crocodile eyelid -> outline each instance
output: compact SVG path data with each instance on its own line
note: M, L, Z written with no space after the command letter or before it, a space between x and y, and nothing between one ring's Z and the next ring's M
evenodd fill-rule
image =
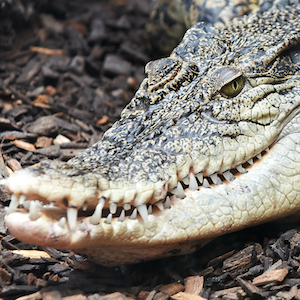
M240 93L244 86L245 82L244 78L241 74L240 76L231 81L223 86L220 90L221 95L226 97L227 98L231 98L236 96Z

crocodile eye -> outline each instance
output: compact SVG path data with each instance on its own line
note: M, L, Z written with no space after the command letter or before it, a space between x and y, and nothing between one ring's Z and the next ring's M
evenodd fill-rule
M220 93L224 96L229 98L234 97L239 94L242 89L244 85L244 80L243 76L239 76L225 85L220 89Z

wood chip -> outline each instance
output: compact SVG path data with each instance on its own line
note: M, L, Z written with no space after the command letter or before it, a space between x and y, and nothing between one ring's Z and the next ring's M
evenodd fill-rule
M61 49L50 49L42 47L37 47L31 46L30 49L32 52L36 52L41 53L48 55L63 55L63 50Z
M36 149L33 144L19 140L13 140L15 141L11 141L11 143L18 147L18 148L33 152L36 150Z
M230 294L240 294L242 296L246 296L246 294L242 288L240 287L234 287L232 288L226 289L214 292L211 296L213 297L211 298L215 298L224 296Z
M42 137L38 137L36 143L35 142L35 147L38 148L50 147L52 145L53 139L53 138L46 137L44 136L40 136Z
M56 93L56 88L50 85L49 85L47 86L46 86L45 90L45 94L51 97L53 97Z
M138 295L138 299L141 300L146 300L150 293L149 291L143 291L142 289Z
M9 161L8 159L8 163L7 161L9 167L14 171L16 171L22 169L22 167L20 163L15 159L10 159Z
M203 276L189 276L191 277L187 277L185 283L185 292L190 294L199 295L203 288L204 278Z
M107 115L105 115L100 119L98 120L96 124L99 125L100 125L104 124L108 122L109 118Z
M34 105L42 103L43 104L49 104L49 101L48 96L44 95L40 95L31 103Z
M279 269L270 271L254 278L252 283L255 285L262 285L276 282L280 282L284 280L284 279L288 273L288 270L284 268L285 269Z
M58 145L66 143L70 143L71 141L71 140L61 134L58 134L54 140L53 139L53 144L56 145Z
M2 282L6 285L10 284L11 283L12 275L13 274L9 273L6 269L0 267L0 278Z
M104 296L101 296L103 300L127 300L127 299L123 294L119 292L114 292L116 293L112 293Z
M207 300L207 299L202 297L198 295L195 295L184 292L180 292L176 294L171 297L172 299L177 300Z
M11 250L12 253L20 255L31 258L40 258L42 257L51 258L51 257L47 252L38 250Z
M81 294L77 295L75 295L64 297L63 296L62 300L87 300L87 297Z
M276 296L280 299L291 300L297 296L298 295L298 291L297 286L293 286L289 291L281 291L276 294Z
M159 292L160 291L169 295L170 296L171 296L179 292L180 291L184 290L184 286L182 284L178 283L174 283L166 285L165 285L159 288Z
M19 298L14 299L16 300L38 300L42 299L42 295L40 291L37 292L29 295L19 297Z

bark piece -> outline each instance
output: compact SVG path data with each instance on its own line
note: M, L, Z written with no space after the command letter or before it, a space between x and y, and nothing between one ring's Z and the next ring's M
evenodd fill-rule
M38 250L11 250L12 253L24 256L25 257L33 258L37 258L46 257L51 258L51 257L47 252Z
M281 299L290 300L294 298L298 295L298 290L297 286L293 286L289 291L281 291L276 294L277 297Z
M214 292L211 296L212 298L216 298L224 296L230 294L234 294L242 296L246 296L246 294L244 290L240 287L235 287L227 289L226 289Z
M223 270L232 274L241 272L243 269L248 268L254 265L262 254L262 248L259 244L255 244L255 245L248 246L248 247L240 251L224 261L223 266Z
M42 137L38 137L37 142L36 140L35 147L38 148L42 148L51 146L53 141L53 138L49 138L45 136L40 136Z
M119 292L114 292L116 293L112 293L104 296L101 296L103 300L127 300L127 299L123 294Z
M10 284L11 282L12 276L13 275L6 270L6 269L0 267L0 278L3 284L4 283L6 285Z
M243 278L238 278L237 280L240 284L243 289L247 294L248 296L252 297L256 297L258 296L264 299L273 294L271 293L273 292L266 291L261 288L259 288L251 283L251 282L241 279Z
M49 157L50 158L56 158L60 156L61 154L60 148L59 145L53 145L51 146L37 149L35 152L36 153L44 155Z
M96 124L99 126L100 125L104 124L108 122L109 118L109 117L105 115L100 119L98 120Z
M207 299L202 297L198 295L191 294L184 292L180 292L176 294L171 297L172 299L177 300L207 300Z
M64 143L69 143L72 141L63 135L62 134L58 134L54 140L53 139L53 144L55 145L66 144Z
M131 64L127 61L123 59L119 56L114 54L109 54L105 56L103 67L104 72L109 75L129 75L131 70Z
M203 276L190 276L192 277L187 277L185 283L185 292L190 294L199 295L203 288L204 278Z
M51 116L44 116L46 117L41 117L32 123L30 125L27 129L29 132L47 136L52 134L56 133L59 129L58 125L57 125L55 117Z
M284 280L289 271L286 269L276 269L278 270L273 270L263 274L255 278L254 278L252 283L255 285L262 285L276 282L280 282Z
M15 140L10 142L19 148L22 149L24 149L25 150L34 152L36 149L33 144L19 140Z
M184 289L184 286L182 284L178 283L170 283L172 284L164 285L158 289L160 290L158 291L168 294L170 296L174 295L175 294Z
M38 300L42 299L42 295L40 291L37 292L29 295L19 297L14 300Z
M14 171L16 171L22 169L22 167L20 163L15 159L11 159L7 162L9 167Z
M40 61L38 61L35 57L29 61L26 66L23 70L19 77L17 78L16 82L19 84L24 84L29 82L40 70L42 65Z
M48 55L63 55L63 50L61 49L50 49L42 47L37 47L31 46L30 49L31 51L41 53Z

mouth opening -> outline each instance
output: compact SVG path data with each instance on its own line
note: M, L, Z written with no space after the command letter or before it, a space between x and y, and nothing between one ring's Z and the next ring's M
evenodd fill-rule
M209 176L203 176L203 172L196 174L191 173L186 177L177 183L177 187L167 193L167 197L153 204L148 203L140 205L136 207L128 203L119 205L116 203L109 203L105 197L100 197L97 206L93 208L88 208L84 206L80 209L70 207L65 209L54 205L55 203L45 204L37 200L30 199L26 199L26 195L19 196L12 194L10 205L6 209L7 214L17 211L19 212L28 213L31 220L34 221L40 218L42 214L54 220L58 221L58 223L63 229L67 223L71 231L76 231L77 221L82 219L87 218L91 225L98 225L101 221L109 225L115 219L120 222L124 222L126 219L139 220L146 224L148 220L148 216L152 214L156 216L171 208L176 201L183 201L186 196L185 193L186 188L193 191L205 188L213 188L217 185L225 184L234 180L239 176L248 172L252 165L261 159L269 151L269 147L259 154L234 168L226 171L221 174L215 173Z

